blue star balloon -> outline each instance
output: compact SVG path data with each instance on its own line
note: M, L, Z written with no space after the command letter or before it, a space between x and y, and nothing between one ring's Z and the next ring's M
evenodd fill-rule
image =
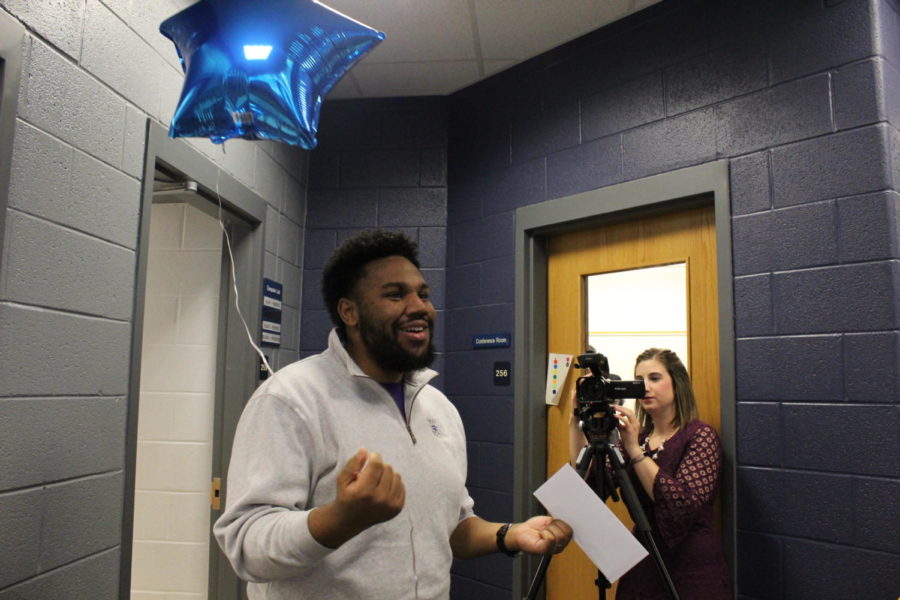
M314 148L321 104L325 96L350 68L384 38L384 34L355 21L313 0L202 0L166 20L160 26L160 32L174 42L185 73L184 86L169 129L170 137L208 137L217 144L234 137L276 140L310 149Z

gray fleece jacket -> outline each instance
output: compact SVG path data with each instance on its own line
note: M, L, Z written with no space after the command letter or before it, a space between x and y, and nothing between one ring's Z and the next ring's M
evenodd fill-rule
M445 396L427 383L437 373L427 369L407 375L405 389L405 419L388 392L354 363L332 330L327 351L283 368L256 390L244 410L237 429L226 484L226 509L214 525L214 535L238 575L248 581L249 598L273 600L427 600L448 598L452 555L448 539L460 521L473 515L473 502L466 489L466 444L461 418ZM393 519L370 528L333 550L321 545L308 533L307 518L310 510L335 499L337 474L360 447L377 452L402 476L406 492L405 508Z

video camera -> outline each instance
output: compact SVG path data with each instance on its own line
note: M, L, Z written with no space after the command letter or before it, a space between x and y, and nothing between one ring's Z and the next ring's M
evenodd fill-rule
M580 376L576 382L576 400L575 415L582 423L583 432L588 435L603 435L612 432L618 422L610 404L620 405L625 398L643 398L646 392L643 380L624 381L610 378L608 359L601 353L591 352L577 356L576 367L582 369L590 369L591 375Z

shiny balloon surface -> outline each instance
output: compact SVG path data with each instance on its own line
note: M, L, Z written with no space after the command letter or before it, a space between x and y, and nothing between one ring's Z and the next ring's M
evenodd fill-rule
M183 89L169 128L169 137L209 137L215 144L233 138L276 140L309 149L314 148L321 105L326 95L350 68L385 37L383 33L359 23L313 0L202 0L166 20L160 26L160 32L174 42L185 73Z

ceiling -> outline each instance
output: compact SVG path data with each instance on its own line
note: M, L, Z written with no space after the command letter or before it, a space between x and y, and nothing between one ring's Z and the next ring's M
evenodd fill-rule
M660 1L656 0L321 0L325 5L386 34L386 38L358 63L330 92L329 98L363 98L447 95Z

